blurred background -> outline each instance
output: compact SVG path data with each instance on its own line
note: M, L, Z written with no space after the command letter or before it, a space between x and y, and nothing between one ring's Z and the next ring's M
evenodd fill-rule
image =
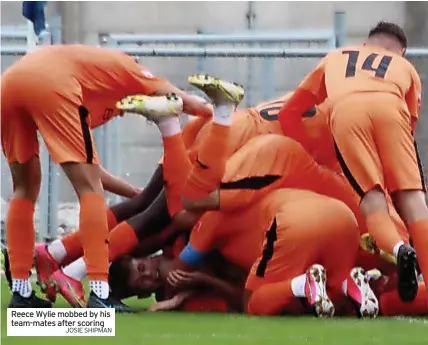
M166 78L183 89L187 89L186 80L189 74L205 72L242 83L247 89L245 105L253 105L274 98L294 88L302 77L313 68L321 56L334 47L359 42L365 39L369 30L381 20L393 21L404 27L409 39L409 58L416 66L422 78L425 94L428 89L428 2L381 1L359 2L334 2L330 1L308 2L233 1L221 2L152 2L148 1L82 2L63 1L33 2L29 5L19 1L1 3L1 66L2 72L27 51L36 48L37 44L81 43L114 47L136 55L141 63L151 69L153 73ZM97 147L104 165L111 171L137 186L145 186L162 153L160 137L156 128L146 123L141 117L129 116L113 121L103 128L96 130ZM74 227L77 221L75 195L64 175L49 159L45 152L41 156L45 175L37 213L38 230L42 237L53 237L60 231ZM425 97L417 136L425 167L428 163L428 98ZM2 222L11 192L10 177L2 155L1 184L2 208ZM109 203L119 202L117 198L109 196Z

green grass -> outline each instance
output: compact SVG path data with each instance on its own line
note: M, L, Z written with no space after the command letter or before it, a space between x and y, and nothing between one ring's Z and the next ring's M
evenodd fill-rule
M238 315L216 314L168 313L148 313L144 311L144 302L133 299L127 301L127 303L140 310L140 314L132 315L116 315L116 337L91 337L91 339L81 339L81 337L64 337L60 340L55 337L36 337L32 338L12 337L6 337L6 309L10 294L4 279L1 283L2 308L1 315L1 343L5 345L83 345L87 344L94 345L126 345L208 345L212 344L225 345L242 345L246 344L263 345L301 345L351 345L356 344L361 345L368 344L391 345L427 344L428 334L428 319L419 319L399 318L391 319L381 318L374 320L360 320L352 318L338 319L321 319L297 317L285 317L263 318ZM68 307L64 300L58 300L56 307Z

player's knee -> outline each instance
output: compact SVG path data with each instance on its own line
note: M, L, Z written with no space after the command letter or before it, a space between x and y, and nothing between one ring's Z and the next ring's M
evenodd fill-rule
M70 181L79 197L85 194L92 193L97 193L103 196L103 189L100 176L100 167L94 164L74 163L63 163L61 165L63 169Z
M408 190L404 191L398 191L393 194L392 197L394 204L398 212L406 224L410 224L423 219L428 219L428 210L427 205L425 199L425 195L423 191L415 190Z
M220 206L220 194L218 190L215 190L207 196L202 199L198 200L193 200L186 198L183 197L182 201L184 209L188 211L201 211L218 210Z
M380 211L388 211L388 204L384 192L380 186L376 186L364 194L360 203L360 207L365 216L367 216L373 213Z
M21 198L36 202L39 194L41 183L41 173L40 162L37 156L32 158L23 164L16 162L9 164L11 172L13 184L14 198Z

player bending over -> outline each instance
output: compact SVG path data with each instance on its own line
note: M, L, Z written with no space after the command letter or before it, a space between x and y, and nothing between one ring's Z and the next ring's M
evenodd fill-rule
M398 25L382 22L370 31L367 42L363 45L341 48L328 54L310 74L302 82L294 94L281 110L279 116L281 124L285 134L299 141L310 151L311 147L301 123L300 115L302 111L322 102L328 97L332 107L330 123L339 161L349 182L361 198L360 207L366 218L368 230L380 248L396 257L398 265L398 291L403 301L411 301L416 297L418 286L416 273L416 254L412 247L402 241L391 219L385 194L390 193L398 212L407 226L418 256L419 264L425 281L428 281L428 253L425 248L428 244L428 209L424 197L425 183L415 142L414 133L419 111L421 92L421 83L418 74L414 68L403 56L407 47L407 39L402 29Z
M154 76L135 62L133 58L119 52L96 47L77 45L59 45L41 48L28 54L10 68L2 75L1 86L1 133L2 147L10 167L14 188L14 194L9 206L6 222L6 234L13 281L12 286L13 295L8 307L50 307L51 303L35 297L29 279L29 272L32 265L35 236L34 225L34 205L39 193L41 177L37 131L41 134L53 161L60 164L76 191L80 204L80 237L88 266L89 283L91 291L87 307L113 307L121 311L121 304L109 297L108 276L108 255L106 206L101 185L101 171L90 128L103 124L119 113L115 107L115 102L125 96L138 91L144 94L162 94L173 92L181 95L187 112L203 116L211 116L211 107L198 101L182 92L167 82Z

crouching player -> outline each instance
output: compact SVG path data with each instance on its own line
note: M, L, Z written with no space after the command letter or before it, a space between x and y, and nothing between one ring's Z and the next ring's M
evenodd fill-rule
M376 316L378 312L378 302L365 278L365 272L360 268L353 268L358 250L359 232L355 218L351 211L341 202L309 191L286 189L281 189L273 192L263 199L263 216L270 221L261 253L251 269L246 285L245 305L248 313L258 315L276 315L284 312L294 299L306 298L307 302L313 307L317 316L333 316L335 308L327 293L328 290L342 291L358 305L357 311L360 316Z

